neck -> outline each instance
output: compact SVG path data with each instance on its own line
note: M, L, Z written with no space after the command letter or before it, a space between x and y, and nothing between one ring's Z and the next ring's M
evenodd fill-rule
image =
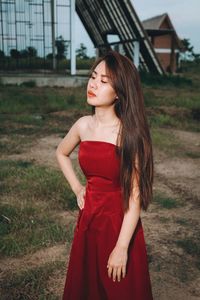
M119 119L116 115L112 107L110 110L109 108L95 107L95 113L93 117L95 122L96 126L116 126L118 124L119 120Z

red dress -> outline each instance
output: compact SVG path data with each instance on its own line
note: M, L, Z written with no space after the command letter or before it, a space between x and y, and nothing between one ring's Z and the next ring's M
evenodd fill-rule
M81 141L79 146L78 157L81 168L87 180L84 209L80 210L76 225L74 232L74 237L71 249L69 262L63 297L63 300L153 300L148 266L146 248L141 220L140 217L133 235L129 244L125 278L121 278L120 282L116 281L108 277L107 268L108 257L114 248L118 238L123 219L122 200L122 196L119 179L120 165L120 160L115 151L117 146L109 142L97 141Z

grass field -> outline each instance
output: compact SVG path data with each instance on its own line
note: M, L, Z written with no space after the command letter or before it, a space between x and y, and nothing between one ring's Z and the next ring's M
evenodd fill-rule
M91 109L86 102L86 87L65 89L61 88L42 88L23 86L0 86L0 136L0 153L1 157L0 166L0 293L2 300L49 299L53 300L60 299L63 289L69 252L78 211L75 197L58 166L55 155L55 150L62 137L66 134L73 122L83 115L91 113ZM142 213L142 217L146 240L153 291L155 300L176 299L200 299L200 265L199 212L200 202L199 198L200 140L199 136L200 98L200 65L187 64L184 68L184 73L178 78L169 78L164 80L157 77L142 77L145 103L153 141L155 168L154 199L148 211ZM85 179L77 162L77 148L71 157L75 171L84 185Z

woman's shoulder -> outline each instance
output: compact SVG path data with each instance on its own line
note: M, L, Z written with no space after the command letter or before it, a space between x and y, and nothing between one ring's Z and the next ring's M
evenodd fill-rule
M92 115L87 115L80 117L76 122L78 127L81 129L83 129L87 127L92 121L93 119Z

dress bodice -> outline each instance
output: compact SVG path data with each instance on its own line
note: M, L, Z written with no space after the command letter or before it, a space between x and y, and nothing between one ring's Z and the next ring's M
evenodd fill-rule
M83 172L87 179L87 187L91 190L111 191L115 191L120 189L120 160L116 150L118 146L108 142L98 141L81 141L79 148L78 157L80 166Z

